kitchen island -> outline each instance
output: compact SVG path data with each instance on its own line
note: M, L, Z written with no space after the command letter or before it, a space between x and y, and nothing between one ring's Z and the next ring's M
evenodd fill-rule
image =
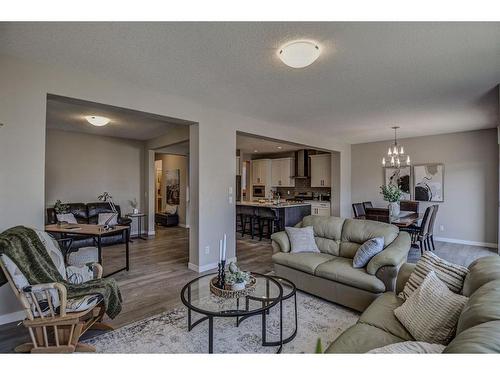
M279 219L278 227L274 230L279 231L284 230L285 226L288 227L294 226L302 220L306 216L311 215L311 204L306 202L303 203L299 202L285 202L275 203L270 201L262 203L261 202L239 201L235 203L238 206L247 206L272 210L278 213L277 214Z

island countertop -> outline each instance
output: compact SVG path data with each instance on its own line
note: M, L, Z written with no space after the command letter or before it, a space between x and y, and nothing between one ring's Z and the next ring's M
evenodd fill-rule
M242 201L238 201L237 200L236 205L246 206L259 207L280 208L295 207L306 206L310 206L311 204L312 203L305 202L301 203L295 202L288 202L284 201L278 204L277 204L270 202L261 203L259 202Z

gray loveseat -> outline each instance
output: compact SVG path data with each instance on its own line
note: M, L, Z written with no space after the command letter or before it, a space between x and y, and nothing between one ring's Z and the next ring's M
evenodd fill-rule
M500 257L495 255L478 259L469 266L469 273L465 280L462 292L469 300L459 318L455 337L445 349L443 353L500 353ZM348 329L335 340L327 349L326 353L365 353L370 350L391 344L406 341L414 341L414 339L394 315L393 311L405 301L396 296L403 288L415 266L414 264L406 264L401 267L397 280L396 293L392 292L385 293L372 303L363 313L356 324Z
M404 232L400 232L396 226L384 223L365 220L347 219L336 217L306 216L297 226L313 226L315 235L315 240L321 253L290 253L290 243L286 232L277 232L272 235L273 254L272 258L275 273L294 282L299 289L359 311L364 311L374 300L385 292L394 290L399 267L406 262L411 243L409 235ZM352 266L352 259L361 244L374 237L384 237L385 247L383 251L372 258L365 268L357 269Z

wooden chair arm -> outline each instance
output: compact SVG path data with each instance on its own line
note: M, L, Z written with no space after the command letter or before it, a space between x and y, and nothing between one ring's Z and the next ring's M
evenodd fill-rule
M98 263L93 263L92 266L93 266L94 274L94 279L101 279L103 274L103 266Z
M38 312L40 316L44 316L39 305L35 293L43 293L50 301L50 290L54 290L58 293L59 299L59 314L62 318L66 315L67 297L67 291L65 286L61 283L53 282L55 283L50 283L31 285L24 288L22 292L29 301L31 299L35 305L34 307ZM55 308L52 306L50 307L55 315Z

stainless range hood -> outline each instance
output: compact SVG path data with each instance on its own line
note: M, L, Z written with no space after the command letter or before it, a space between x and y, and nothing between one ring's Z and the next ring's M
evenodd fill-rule
M309 158L309 150L300 150L295 152L295 175L291 177L293 178L298 179L306 179L310 177Z

